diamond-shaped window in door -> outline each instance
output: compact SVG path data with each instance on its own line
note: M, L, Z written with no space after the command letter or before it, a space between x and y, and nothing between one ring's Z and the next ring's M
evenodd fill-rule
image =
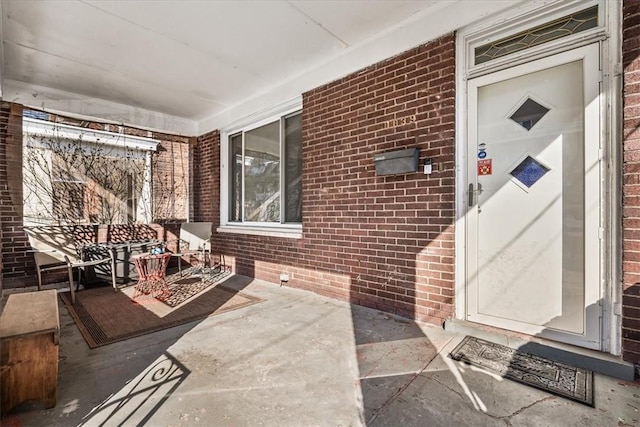
M551 170L530 156L527 156L518 166L510 172L511 175L525 186L529 188L545 175L545 174Z
M545 114L551 110L538 103L530 98L527 98L525 101L509 118L524 127L525 129L530 130Z

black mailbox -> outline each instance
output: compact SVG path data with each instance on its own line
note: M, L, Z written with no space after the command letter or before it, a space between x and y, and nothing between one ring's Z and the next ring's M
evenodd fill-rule
M392 151L376 154L374 158L375 167L377 175L391 175L415 172L419 170L419 148L409 148L401 150Z

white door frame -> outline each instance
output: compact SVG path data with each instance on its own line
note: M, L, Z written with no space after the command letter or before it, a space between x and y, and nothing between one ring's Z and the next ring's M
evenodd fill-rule
M584 181L586 190L584 204L588 206L595 204L601 205L599 171L589 171L587 165L595 164L602 165L599 150L600 129L598 105L587 102L591 99L600 100L598 81L599 59L598 44L589 45L488 74L469 80L467 85L469 105L468 110L471 126L476 127L474 120L477 114L478 100L478 89L481 87L557 67L581 60L584 74L583 94L585 103L584 119L585 169ZM598 232L601 222L601 211L593 215L584 211L585 228L594 232L584 234L585 256L584 260L586 317L584 335L576 335L531 325L520 324L520 331L529 334L548 338L593 349L601 349L600 318L601 309L598 305L601 297L600 265L589 261L595 259L600 260L600 244ZM477 284L477 266L473 256L467 254L468 277L476 277L467 279L467 301L472 307L478 296L468 292ZM478 212L477 203L467 213L466 227L470 235L477 233ZM475 170L477 166L477 159L468 156L468 170ZM467 249L469 254L475 254L478 249L473 246L474 239L468 239ZM496 320L479 313L474 313L472 309L467 315L474 315L478 318L485 318L490 324ZM473 136L474 132L468 130L469 140L468 146L471 150ZM469 183L475 181L472 176Z
M468 171L468 157L477 153L468 153L467 144L467 80L476 77L597 42L600 44L600 55L602 63L602 74L600 112L600 136L602 155L601 185L602 203L602 249L600 254L602 270L600 293L602 297L602 351L617 355L621 354L621 261L622 257L620 216L621 212L621 143L622 128L621 117L622 113L621 3L616 1L596 0L567 0L544 4L528 2L503 14L481 21L458 32L456 47L456 171L456 270L455 315L458 319L466 320L467 234L466 215ZM472 65L473 47L538 25L596 4L599 6L599 27L538 46L476 66Z

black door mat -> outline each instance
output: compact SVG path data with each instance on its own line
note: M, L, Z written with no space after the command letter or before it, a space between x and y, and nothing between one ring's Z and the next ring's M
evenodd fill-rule
M567 398L593 407L593 375L592 371L557 362L467 335L462 341L449 355L452 359L465 362L491 371L505 378Z

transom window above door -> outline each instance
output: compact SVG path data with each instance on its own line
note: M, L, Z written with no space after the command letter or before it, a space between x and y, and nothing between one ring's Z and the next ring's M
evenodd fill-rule
M228 136L228 225L274 226L278 224L300 224L302 220L302 129L301 111L274 119L264 124L233 133Z
M594 28L598 26L598 7L595 6L579 11L560 18L510 36L479 46L474 49L475 55L475 64L477 65L535 46L585 31Z
M459 32L459 39L460 52L464 59L461 65L465 72L465 78L470 79L533 61L560 52L599 42L609 37L606 28L615 15L616 2L603 0L563 0L551 2L524 2L522 10L515 10L503 13L499 19L478 22Z

